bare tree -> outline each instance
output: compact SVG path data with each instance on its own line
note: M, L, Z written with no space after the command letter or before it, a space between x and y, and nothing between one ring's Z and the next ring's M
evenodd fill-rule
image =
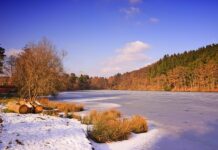
M58 88L60 83L58 78L62 75L63 71L62 60L60 56L57 52L55 48L48 40L44 39L37 43L38 44L31 43L25 46L24 51L20 53L16 59L15 66L15 72L14 70L13 80L18 89L18 94L22 97L36 98L37 96L42 95L54 94L58 92Z

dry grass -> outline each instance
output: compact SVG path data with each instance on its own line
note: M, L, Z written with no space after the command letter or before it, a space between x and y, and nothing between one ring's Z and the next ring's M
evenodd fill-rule
M111 109L106 111L100 112L95 111L97 110L92 110L88 115L82 118L82 123L85 124L93 124L97 121L101 119L110 120L116 120L116 119L121 117L121 113L118 111L114 109Z
M72 118L77 119L79 121L83 120L82 119L82 117L81 116L74 113L72 113Z
M121 117L121 113L114 109L112 109L107 111L99 112L95 110L91 111L88 115L83 118L82 119L82 123L89 124L93 124L92 128L88 132L89 137L93 140L100 143L101 143L124 140L128 139L129 136L131 132L138 133L140 133L147 132L148 128L146 119L142 116L136 115L130 118L122 119Z
M119 141L128 139L129 136L131 131L130 129L129 122L123 119L110 120L106 120L103 118L102 118L98 120L93 124L93 126L92 130L88 132L90 137L95 141L101 143L116 141Z
M4 105L11 101L18 101L20 99L16 97L11 97L13 98L0 98L0 104Z
M143 117L138 115L134 115L136 116L131 117L129 120L131 131L135 133L140 133L147 132L148 130L147 120Z
M111 109L111 110L100 112L98 112L94 110L89 113L89 115L88 115L82 119L82 123L89 124L93 124L93 126L91 130L89 131L88 132L89 137L95 141L101 143L114 141L118 141L128 139L129 135L130 135L131 129L129 125L129 122L125 119L121 119L121 113L118 111L114 109Z
M79 104L64 102L51 101L47 99L44 98L42 99L37 100L43 105L46 107L53 108L55 108L62 112L76 112L84 110L84 106L83 104Z

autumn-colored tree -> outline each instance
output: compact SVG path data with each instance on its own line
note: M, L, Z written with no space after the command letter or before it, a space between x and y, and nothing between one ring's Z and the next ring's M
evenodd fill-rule
M62 63L61 59L54 47L48 40L44 39L35 44L36 43L32 43L26 45L26 46L16 59L15 66L15 71L13 77L14 83L16 86L18 90L18 94L22 97L35 98L40 95L44 95L53 94L57 93L61 83L59 79L61 79L59 77L63 74L63 70Z

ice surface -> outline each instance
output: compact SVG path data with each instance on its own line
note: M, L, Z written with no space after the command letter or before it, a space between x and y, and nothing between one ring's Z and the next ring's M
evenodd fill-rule
M217 143L218 135L218 93L182 92L158 92L136 91L119 91L102 90L98 91L81 91L64 93L55 98L59 100L63 100L67 97L63 96L66 94L68 99L72 99L72 101L78 101L83 99L94 98L105 98L101 100L85 102L85 105L90 109L100 109L98 106L110 104L116 104L120 105L119 109L123 112L124 115L128 115L139 114L145 116L150 120L154 120L157 124L159 129L163 130L166 134L151 146L148 148L145 147L141 149L162 150L191 150L195 149L200 150L217 150L218 146L218 141ZM102 107L101 109L105 109L111 106L109 105L106 107ZM117 97L117 100L112 98ZM77 97L73 96L77 94Z

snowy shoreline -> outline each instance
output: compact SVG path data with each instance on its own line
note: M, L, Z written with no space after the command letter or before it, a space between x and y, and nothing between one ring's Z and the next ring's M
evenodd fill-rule
M161 135L161 130L157 128L151 124L149 126L149 130L147 133L135 134L132 133L129 139L123 141L99 144L88 140L86 136L86 132L83 125L78 121L74 119L61 118L57 117L44 115L40 114L26 114L24 115L12 113L0 113L1 118L3 119L2 128L2 132L0 135L0 149L6 149L27 150L31 149L32 150L48 149L49 150L61 149L66 150L90 150L93 148L96 150L117 150L121 148L128 150L143 149L145 150L150 148Z

